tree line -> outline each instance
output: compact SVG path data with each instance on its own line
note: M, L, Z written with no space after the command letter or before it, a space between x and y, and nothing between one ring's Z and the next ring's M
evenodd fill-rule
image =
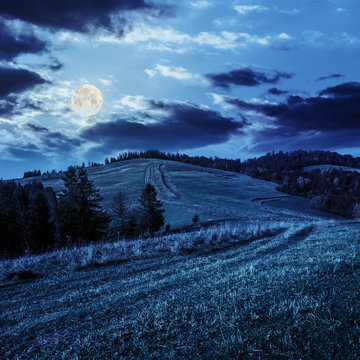
M126 198L120 190L114 197L113 207L115 211L110 214L102 208L100 192L89 179L85 168L77 169L71 165L63 176L64 190L56 194L51 187L44 188L43 184L35 181L31 183L23 185L14 181L0 181L0 256L18 256L28 252L39 253L53 249L74 244L81 244L110 239L109 226L111 222L121 223L123 227L113 226L120 237L133 237L139 235L152 234L160 229L164 224L162 204L157 198L156 189L150 184L146 184L139 198L140 207L130 209Z
M242 164L242 172L253 177L275 182L279 184L277 189L283 192L306 197L311 199L314 206L326 211L345 217L360 217L360 173L356 171L349 171L336 168L330 166L321 170L317 168L310 170L304 169L305 166L325 164L356 168L360 168L360 158L349 155L341 155L335 152L325 151L307 151L299 150L286 153L281 151L277 153L269 153L257 159L250 159Z

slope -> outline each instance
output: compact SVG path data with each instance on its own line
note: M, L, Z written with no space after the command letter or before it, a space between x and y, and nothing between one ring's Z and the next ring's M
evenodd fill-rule
M189 224L194 214L199 214L201 223L211 220L236 219L277 219L287 217L336 217L312 208L309 199L292 196L286 196L282 193L277 191L274 183L252 178L246 175L171 161L150 159L134 159L87 169L90 178L100 190L105 208L110 208L113 196L119 190L124 191L132 204L136 206L142 189L147 181L154 185L160 198L164 204L166 221L172 228ZM35 180L40 181L46 186L51 186L57 191L62 189L61 173L52 175L48 180L40 177L19 179L22 184Z
M244 240L245 229L231 225L228 230L218 227L210 231L193 233L192 238L204 239L203 246L189 254L185 248L169 252L160 247L161 239L151 239L147 244L148 251L140 250L127 259L100 264L95 258L100 259L107 249L105 244L79 249L63 250L56 253L24 258L3 263L1 269L9 268L33 271L33 276L26 281L13 275L1 283L0 354L1 359L94 359L280 359L341 359L354 360L360 357L360 329L358 321L360 317L360 300L357 295L360 289L359 223L323 222L299 225L286 229L282 223L276 232L261 232ZM176 238L167 236L162 243L175 245ZM120 243L109 246L109 255L119 250Z

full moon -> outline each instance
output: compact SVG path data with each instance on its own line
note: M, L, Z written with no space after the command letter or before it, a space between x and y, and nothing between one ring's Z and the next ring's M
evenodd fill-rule
M94 85L85 84L76 88L73 93L71 100L75 110L79 113L84 116L90 116L94 115L99 112L102 106L103 102L103 98L101 92Z

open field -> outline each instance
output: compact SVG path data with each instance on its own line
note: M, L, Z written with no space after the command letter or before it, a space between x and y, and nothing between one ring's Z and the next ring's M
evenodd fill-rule
M309 200L277 192L275 184L239 174L168 161L137 159L89 169L89 176L101 190L105 207L110 205L113 193L121 187L135 204L145 182L154 184L166 211L166 219L173 227L191 224L193 214L200 214L201 224L154 237L68 248L41 255L30 255L0 262L0 359L265 359L324 359L354 360L360 357L360 222L347 220L312 209ZM45 186L61 189L61 179L43 180Z
M228 224L188 234L169 235L165 237L138 241L91 245L83 248L65 249L54 253L1 262L0 359L260 359L360 359L360 299L358 295L360 288L360 224L355 222L321 221L313 222L247 223Z
M277 184L258 179L252 178L246 175L171 161L166 161L150 159L135 159L87 169L90 178L100 190L103 198L103 206L108 209L111 205L112 198L118 189L124 191L130 202L136 205L142 189L146 182L153 184L164 206L165 212L165 223L169 223L172 228L190 224L193 216L198 213L201 222L224 219L255 219L274 220L303 217L310 218L314 216L329 218L334 216L312 208L309 199L293 196L287 196L276 190ZM51 186L57 191L61 189L63 185L60 174L55 174L54 178L43 180L39 177L18 180L23 184L35 179L43 182L44 186ZM256 201L258 199L268 199L277 200L271 202Z

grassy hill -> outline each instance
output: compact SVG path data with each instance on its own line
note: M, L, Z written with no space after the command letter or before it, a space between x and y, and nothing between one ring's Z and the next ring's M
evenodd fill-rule
M177 232L144 239L95 244L58 250L47 254L26 256L0 262L0 359L169 359L360 359L360 257L360 222L335 218L331 219L311 208L307 199L286 195L275 190L275 184L238 174L174 162L137 159L89 169L89 176L101 190L105 206L109 206L113 191L121 186L135 202L145 182L153 183L165 205L167 222L177 225L189 224L193 215L198 212L201 220L220 220L212 226L201 224L186 232ZM59 190L63 184L58 177L42 182ZM33 179L22 179L22 183Z
M250 219L285 217L334 217L334 216L312 208L309 200L304 198L284 194L276 190L277 184L250 177L246 175L172 161L148 159L135 159L87 169L89 177L100 190L103 198L103 206L109 209L115 192L120 189L125 192L130 201L136 205L141 192L146 182L150 182L156 188L159 197L164 204L165 214L165 222L171 224L172 228L190 224L194 214L199 214L201 222L222 219ZM62 174L55 174L49 179L44 180L40 177L28 178L18 180L23 184L35 180L40 181L46 186L51 186L57 191L63 187Z

